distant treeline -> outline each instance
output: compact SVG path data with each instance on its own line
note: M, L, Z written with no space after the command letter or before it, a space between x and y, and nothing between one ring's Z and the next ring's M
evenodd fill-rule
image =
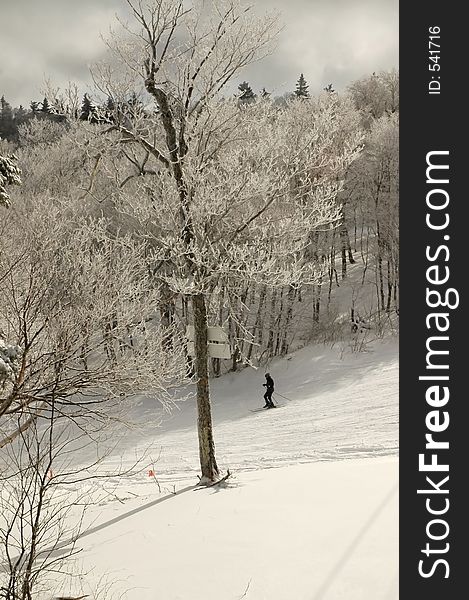
M21 105L13 108L3 94L0 100L0 138L16 144L20 141L19 129L21 125L29 122L33 119L44 119L56 122L65 122L76 119L94 122L111 121L116 108L116 101L109 96L104 103L94 103L86 93L80 101L66 101L62 98L55 98L51 101L47 96L40 101L31 101L28 109ZM264 87L257 95L248 82L244 81L239 84L237 96L241 105L253 102L260 98L271 98L271 93ZM288 92L281 96L273 98L274 102L281 104L294 97L310 99L309 85L302 72L301 73L292 92ZM128 110L143 110L143 103L136 93L132 93L127 100L121 103L120 110L124 113ZM334 93L333 84L329 84L323 88L325 92Z

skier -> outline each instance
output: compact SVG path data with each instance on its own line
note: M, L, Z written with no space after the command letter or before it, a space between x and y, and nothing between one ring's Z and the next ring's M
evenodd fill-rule
M265 374L266 382L262 385L267 388L265 394L264 393L265 404L263 408L271 408L275 407L275 406L272 400L272 395L274 391L274 382L269 372Z

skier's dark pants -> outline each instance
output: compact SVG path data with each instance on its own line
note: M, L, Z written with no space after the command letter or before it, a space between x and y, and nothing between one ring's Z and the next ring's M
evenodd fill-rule
M272 406L274 405L272 399L273 390L269 390L269 389L265 392L264 397L266 405Z

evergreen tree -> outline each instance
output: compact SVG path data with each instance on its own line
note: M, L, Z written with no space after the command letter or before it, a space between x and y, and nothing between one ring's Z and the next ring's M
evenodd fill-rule
M322 89L328 93L333 93L336 91L333 88L333 84L331 83Z
M106 111L110 113L114 112L115 108L115 103L112 97L110 96L109 96L106 103Z
M0 107L2 114L7 110L7 106L8 108L9 106L11 111L11 107L9 104L6 100L4 96L3 94L0 100Z
M128 105L133 108L141 106L141 102L138 97L136 93L137 92L132 92L132 93L128 101Z
M0 100L0 137L9 141L16 141L18 138L18 132L17 125L15 121L12 108L10 104L5 100L3 95Z
M89 98L87 94L85 94L83 99L80 116L80 120L87 120L92 122L96 122L96 110L93 104Z
M296 85L295 94L297 97L302 98L309 98L310 96L308 89L309 87L305 78L304 77L303 73L301 73Z
M17 109L14 110L14 116L16 125L18 126L28 121L31 115L27 112L21 104Z
M260 93L261 98L266 99L270 97L271 93L266 91L266 89L267 88L263 87L261 92Z
M40 108L39 107L39 102L35 101L31 101L30 106L32 112L35 113L39 112Z
M52 110L49 102L46 96L43 100L41 110L41 112L47 114L51 114L52 112Z
M113 98L109 95L106 103L103 107L103 111L104 117L107 122L111 122L114 123L115 121L116 105Z
M131 96L127 102L127 109L125 112L127 112L132 116L142 115L144 108L143 104L141 100L135 92L132 92Z
M249 84L245 81L239 85L238 89L240 92L239 100L243 103L250 103L254 101L256 97L256 96L253 91Z

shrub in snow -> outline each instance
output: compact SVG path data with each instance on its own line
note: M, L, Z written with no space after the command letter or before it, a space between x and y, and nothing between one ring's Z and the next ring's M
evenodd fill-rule
M10 379L14 373L17 364L22 352L21 346L8 344L0 337L0 385L4 385L6 381Z
M17 185L21 184L20 171L15 162L17 159L15 155L5 156L0 155L0 205L9 206L9 196L6 190L6 186L15 184Z

